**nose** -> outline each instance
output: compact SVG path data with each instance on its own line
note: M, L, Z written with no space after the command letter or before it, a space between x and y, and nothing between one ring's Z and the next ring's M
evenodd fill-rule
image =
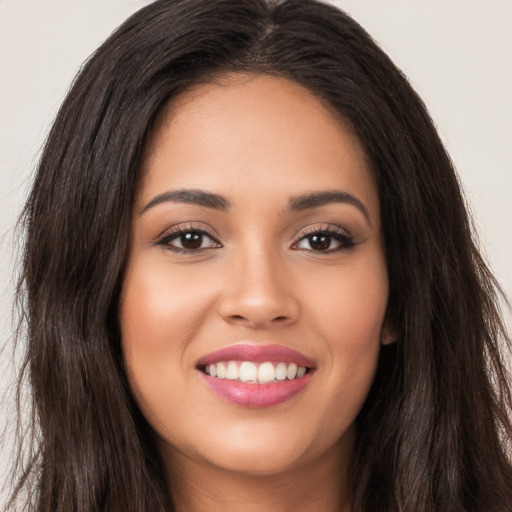
M267 329L290 325L296 322L299 316L299 302L293 291L293 280L285 268L278 254L264 254L264 251L259 251L248 256L241 257L236 260L228 273L228 282L219 307L219 312L223 319L229 323L255 329Z

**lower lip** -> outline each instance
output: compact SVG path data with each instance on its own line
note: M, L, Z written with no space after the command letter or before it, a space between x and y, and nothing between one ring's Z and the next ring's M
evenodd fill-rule
M297 379L279 381L261 384L249 384L238 381L211 377L201 372L201 375L209 388L217 395L223 399L236 405L247 407L267 407L280 404L289 400L306 387L311 379L311 373L308 373L302 377Z

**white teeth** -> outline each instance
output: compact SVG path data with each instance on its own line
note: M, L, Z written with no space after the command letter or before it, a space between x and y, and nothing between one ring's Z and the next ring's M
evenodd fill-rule
M235 380L239 378L238 366L235 361L230 361L228 364L226 374L226 379L233 380Z
M269 382L275 380L275 368L271 362L264 362L259 366L258 371L258 382Z
M270 362L256 363L249 361L226 361L218 363L206 365L204 370L207 375L221 379L238 380L242 382L257 383L266 383L274 381L278 381L291 380L302 377L307 373L307 368L302 366L298 367L296 363L287 363L283 362L275 363Z
M245 361L241 363L239 370L239 377L242 382L254 381L258 380L258 369L256 365L252 362Z
M291 363L288 367L286 377L290 380L294 379L297 375L297 365L293 363Z
M221 378L222 379L226 377L226 366L222 363L217 363L216 368L217 366L217 372L216 370L217 376L217 378Z
M278 380L284 380L286 379L287 371L287 367L285 363L280 363L276 366L275 373L275 378Z

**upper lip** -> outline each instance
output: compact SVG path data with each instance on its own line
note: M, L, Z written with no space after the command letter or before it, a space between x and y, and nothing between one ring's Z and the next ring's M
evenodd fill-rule
M267 344L263 345L259 344L245 343L241 342L218 350L208 354L203 357L198 361L197 365L200 366L217 363L223 361L281 362L294 363L298 366L312 368L316 365L310 358L299 352L282 345L276 344Z

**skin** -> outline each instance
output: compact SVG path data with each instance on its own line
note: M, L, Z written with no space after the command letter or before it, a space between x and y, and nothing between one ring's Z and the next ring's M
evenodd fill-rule
M131 244L121 303L122 344L129 382L137 402L156 435L179 511L298 511L337 512L350 509L350 496L344 484L355 433L354 422L372 383L381 341L389 335L384 321L388 297L388 280L381 234L378 191L361 144L348 123L335 117L321 102L298 84L278 77L234 75L215 83L199 85L178 97L163 115L147 150L143 176L133 213ZM247 408L222 400L206 386L196 366L198 359L214 351L242 341L258 344L277 343L301 352L314 361L317 367L308 385L292 399L271 407ZM172 200L148 206L159 194L182 189L195 189L222 195L231 205L226 211ZM291 212L288 201L304 194L334 190L347 192L363 205L335 201ZM183 238L161 239L180 228L207 231L198 249L176 252ZM341 243L328 235L321 250L308 233L330 227L346 234Z

